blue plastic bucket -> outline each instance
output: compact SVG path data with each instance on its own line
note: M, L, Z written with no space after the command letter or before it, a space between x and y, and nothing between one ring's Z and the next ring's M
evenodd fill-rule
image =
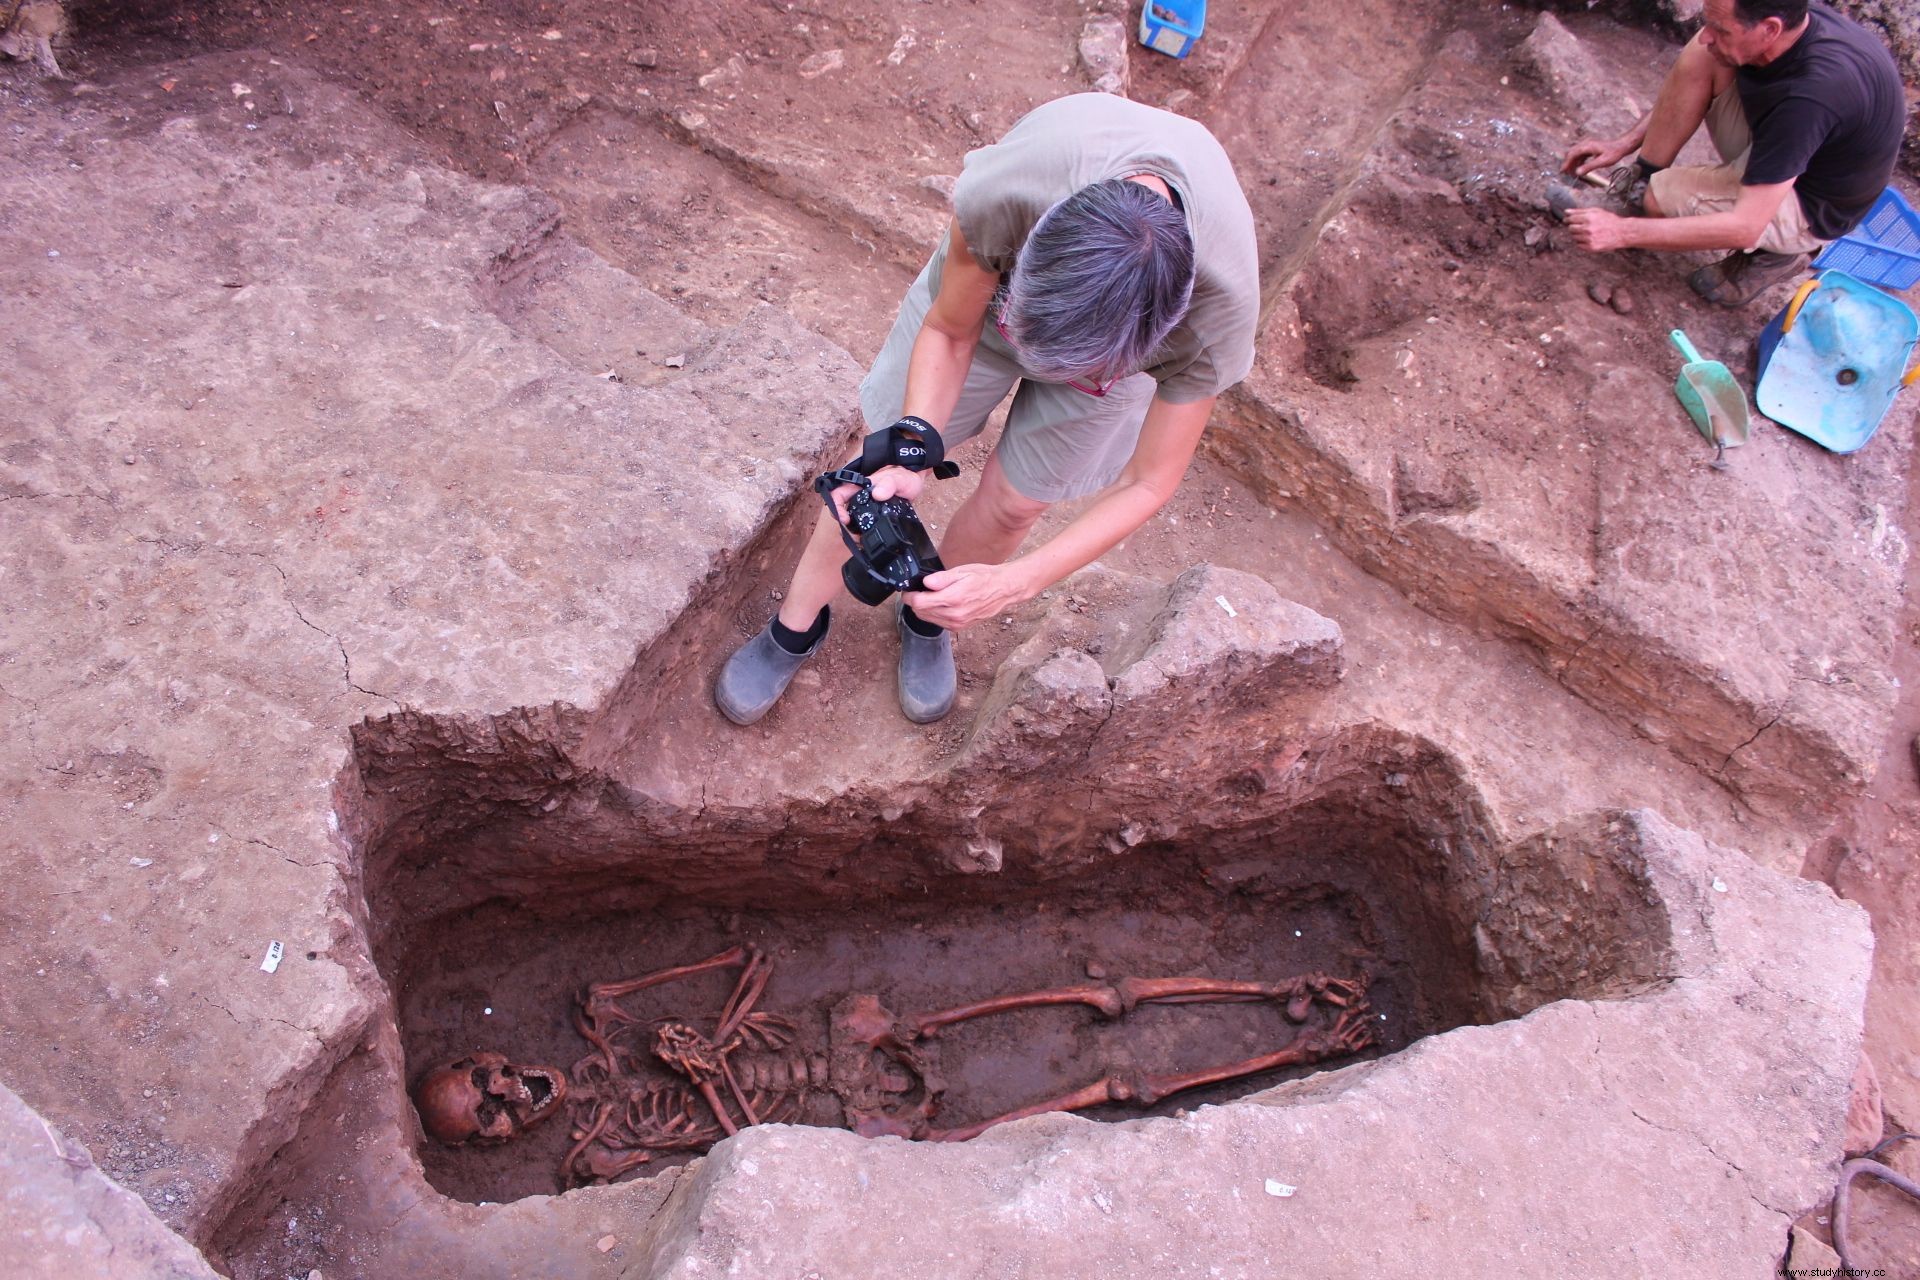
M1206 12L1206 0L1144 0L1139 31L1140 43L1161 53L1178 58L1186 58L1203 32Z
M1898 393L1908 380L1907 366L1920 333L1920 321L1906 304L1840 271L1827 270L1802 285L1790 303L1770 321L1759 337L1755 399L1760 410L1773 420L1837 453L1854 453L1873 436Z

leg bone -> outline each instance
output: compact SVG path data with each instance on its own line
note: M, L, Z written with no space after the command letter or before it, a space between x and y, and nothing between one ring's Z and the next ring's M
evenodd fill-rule
M1285 1049L1222 1066L1180 1075L1149 1075L1142 1078L1134 1091L1134 1099L1145 1105L1151 1105L1173 1094L1204 1085L1232 1080L1285 1066L1307 1065L1358 1052L1375 1042L1367 1006L1363 1004L1344 1012L1331 1029L1302 1033Z
M1122 1016L1142 1003L1219 1003L1286 1000L1291 1021L1303 1021L1314 1000L1345 1008L1363 989L1357 984L1312 973L1277 984L1197 978L1124 978L1110 986L1081 986L1010 995L903 1019L899 1030L910 1040L935 1036L944 1028L964 1021L1020 1009L1066 1004L1086 1004L1110 1018Z
M952 1129L928 1129L913 1136L939 1142L966 1141L999 1124L1047 1112L1079 1110L1113 1101L1132 1101L1148 1106L1181 1091L1261 1073L1284 1066L1306 1065L1360 1051L1373 1043L1374 1037L1365 1003L1345 1011L1331 1029L1302 1033L1285 1049L1226 1065L1185 1074L1145 1075L1132 1080L1113 1074L1062 1096L1029 1105L964 1127Z
M1108 1017L1119 1017L1125 1010L1119 993L1112 987L1085 986L1003 996L928 1014L912 1016L902 1020L899 1031L908 1041L935 1037L944 1028L964 1021L1019 1009L1065 1004L1083 1004L1092 1006Z
M917 1136L933 1142L960 1142L969 1140L998 1125L1035 1115L1061 1111L1075 1111L1113 1101L1128 1101L1133 1099L1132 1088L1121 1076L1107 1076L1067 1094L1010 1111L964 1127L949 1129L929 1129Z

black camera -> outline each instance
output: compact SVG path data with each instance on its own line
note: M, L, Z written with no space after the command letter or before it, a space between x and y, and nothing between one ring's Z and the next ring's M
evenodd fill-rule
M830 504L832 490L846 484L856 486L847 503L847 522L841 534L852 554L842 567L842 579L854 598L870 606L877 606L896 592L923 590L925 575L945 569L931 539L907 498L874 499L870 477L846 468L820 475L814 487Z

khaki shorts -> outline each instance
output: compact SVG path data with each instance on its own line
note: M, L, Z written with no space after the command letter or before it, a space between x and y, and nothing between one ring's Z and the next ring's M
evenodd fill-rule
M949 451L980 433L995 408L1014 390L1014 400L996 454L1013 489L1031 500L1052 503L1086 496L1114 484L1130 459L1157 383L1147 374L1136 374L1108 386L1105 396L1094 396L1068 386L1029 380L1012 352L989 322L976 350L956 407L941 437ZM931 260L908 292L892 330L860 389L860 407L869 430L881 430L902 416L909 355L934 298Z
M1690 216L1729 211L1740 196L1752 136L1736 89L1731 87L1714 98L1705 121L1713 146L1724 162L1716 166L1688 166L1665 169L1653 175L1648 184L1654 200L1665 216ZM1756 244L1749 247L1785 254L1819 251L1827 242L1810 232L1797 194L1790 191Z

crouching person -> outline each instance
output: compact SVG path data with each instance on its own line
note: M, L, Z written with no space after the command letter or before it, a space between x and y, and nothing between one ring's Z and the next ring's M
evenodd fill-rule
M1889 51L1868 31L1824 5L1803 0L1706 0L1701 30L1683 49L1651 112L1624 136L1579 141L1565 156L1564 171L1578 176L1617 165L1637 149L1635 162L1614 170L1606 191L1558 185L1549 192L1549 205L1572 226L1576 243L1588 249L1731 250L1721 261L1692 273L1689 285L1704 298L1724 306L1740 306L1807 268L1812 254L1857 226L1887 184L1900 148L1906 114L1901 79ZM1722 163L1715 166L1669 167L1703 122Z
M1259 298L1254 220L1226 155L1211 133L1195 121L1111 95L1086 93L1044 104L1019 121L1001 142L968 154L953 195L954 215L944 239L908 293L889 337L859 392L868 430L933 442L936 458L977 434L1001 400L1013 396L1005 431L937 546L942 568L896 602L898 698L906 718L924 724L946 715L956 698L953 632L1005 612L1112 549L1158 511L1180 485L1218 394L1245 376L1252 363ZM724 664L714 691L719 710L739 724L753 723L768 711L828 634L831 606L842 595L844 488L813 530L776 616ZM880 464L870 468L871 499L919 498L930 472ZM1091 496L1095 499L1057 534L1014 559L1031 528L1052 503Z

